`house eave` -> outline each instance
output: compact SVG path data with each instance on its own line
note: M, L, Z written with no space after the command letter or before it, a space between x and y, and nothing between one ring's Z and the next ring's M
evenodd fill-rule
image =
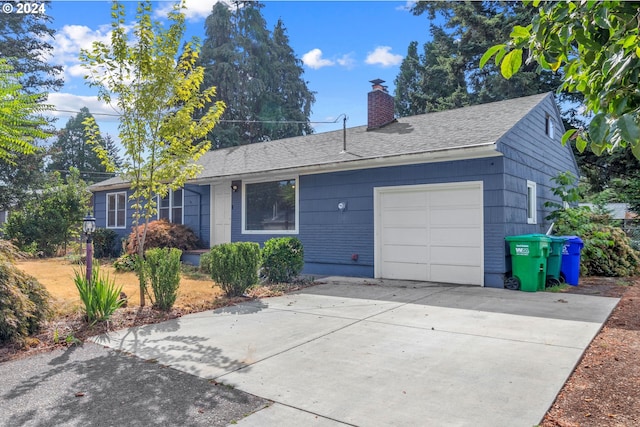
M274 168L267 171L254 171L236 174L228 174L213 176L203 176L189 181L189 183L202 185L222 181L229 181L245 179L253 179L264 177L291 175L308 175L353 170L429 163L503 156L498 150L495 142L490 142L450 148L437 149L415 153L402 154L363 159L353 159L342 161L336 161L317 164L292 167Z

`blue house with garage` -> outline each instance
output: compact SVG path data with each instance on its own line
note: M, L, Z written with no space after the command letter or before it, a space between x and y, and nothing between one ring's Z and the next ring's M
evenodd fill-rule
M183 188L160 200L158 217L187 225L195 231L206 247L227 242L250 241L261 243L274 236L295 236L303 242L305 253L304 273L319 275L339 275L440 282L501 287L511 264L504 236L547 231L546 201L559 201L552 191L554 176L567 170L578 176L578 169L570 147L561 145L563 125L552 93L396 119L394 113L394 99L376 79L368 98L368 125L211 151L201 157L202 173ZM113 229L124 237L130 233L132 212L127 183L117 177L93 185L95 225Z

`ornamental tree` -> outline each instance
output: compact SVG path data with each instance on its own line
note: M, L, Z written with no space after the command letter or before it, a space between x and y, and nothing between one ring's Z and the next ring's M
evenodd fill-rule
M82 50L80 60L90 73L86 77L90 86L97 88L99 99L111 105L120 113L119 136L123 148L120 168L116 168L105 147L101 146L95 121L91 117L85 122L96 151L109 170L116 172L131 185L134 228L142 224L142 232L137 235L139 267L137 271L140 283L140 305L145 306L145 283L143 270L144 242L148 224L157 214L156 196L165 197L170 190L177 190L202 170L196 161L211 148L206 136L213 129L224 109L222 101L214 102L215 86L200 91L204 73L203 67L195 66L200 49L195 38L181 47L185 29L184 0L167 15L168 28L160 22L152 20L152 7L150 1L138 2L135 22L130 35L125 20L125 5L115 1L112 8L112 31L110 44L96 41L90 50ZM199 119L194 119L195 112L199 112Z
M51 108L38 102L43 94L25 94L19 80L21 73L15 73L5 59L0 59L0 162L13 164L17 154L34 154L37 148L33 144L34 139L47 137L50 135L40 127L46 124L45 120L37 114Z
M598 155L620 148L629 147L636 158L640 158L640 99L637 95L640 71L640 11L637 3L620 1L547 2L527 1L528 6L540 8L528 26L514 26L508 42L490 47L480 60L480 67L485 66L493 56L503 76L508 79L517 73L524 65L536 61L539 70L550 70L562 73L563 83L559 90L579 93L584 96L585 115L592 117L589 125L582 129L572 129L566 132L562 139L563 143L575 138L577 149L582 152L587 146Z

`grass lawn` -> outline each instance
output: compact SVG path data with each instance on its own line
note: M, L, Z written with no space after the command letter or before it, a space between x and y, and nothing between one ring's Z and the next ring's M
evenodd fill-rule
M70 314L78 311L82 305L73 279L75 270L80 270L80 265L70 263L66 258L51 258L49 259L32 259L16 261L16 266L28 274L35 277L52 294L55 313L61 315ZM187 309L204 305L222 295L222 291L212 280L205 277L191 278L186 275L182 274L177 300L175 306ZM109 264L100 264L101 274L108 273L111 278L115 280L116 284L123 287L123 291L128 296L128 306L133 307L138 306L140 301L139 292L139 285L137 277L134 272L118 272Z

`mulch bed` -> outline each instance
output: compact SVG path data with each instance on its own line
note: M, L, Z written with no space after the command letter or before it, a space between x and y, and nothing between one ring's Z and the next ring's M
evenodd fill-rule
M581 279L579 286L569 288L566 292L622 298L600 332L587 349L582 359L559 394L540 426L546 427L607 426L640 426L640 279L592 278Z

